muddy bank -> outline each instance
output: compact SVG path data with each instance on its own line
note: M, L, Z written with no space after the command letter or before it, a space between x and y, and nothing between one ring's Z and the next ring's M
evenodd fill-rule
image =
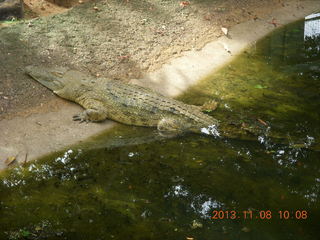
M73 68L96 75L102 75L124 81L131 79L140 79L132 81L158 90L170 96L175 96L213 70L218 68L229 61L247 46L275 28L305 16L320 9L320 3L316 1L276 1L271 8L268 1L258 3L243 1L244 7L237 5L230 5L231 1L218 5L203 1L181 7L178 2L166 4L162 1L140 4L133 1L129 3L111 1L105 2L101 1L80 6L64 14L31 21L0 30L1 61L7 64L0 66L1 78L1 114L0 131L2 132L0 149L1 167L5 167L4 161L7 157L16 156L19 162L33 159L84 139L112 126L110 121L100 124L79 124L71 121L71 115L81 110L80 106L59 99L43 87L31 80L23 74L23 67L28 64L49 65L67 65ZM229 39L221 31L221 25L229 28ZM163 65L169 59L173 59L169 64ZM211 42L201 49L203 45L211 40ZM89 19L84 16L94 17ZM204 13L210 12L210 16Z

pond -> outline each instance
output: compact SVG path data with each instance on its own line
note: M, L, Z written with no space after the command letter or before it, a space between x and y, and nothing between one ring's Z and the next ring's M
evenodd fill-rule
M191 134L172 138L160 136L152 129L119 125L112 130L63 151L49 155L37 161L2 172L0 182L0 239L185 239L189 240L210 239L318 239L320 212L320 153L319 149L320 127L320 36L318 15L315 15L281 28L258 42L218 72L211 75L178 98L190 104L199 104L214 99L219 102L218 110L207 113L219 119L227 137L217 138L210 136ZM259 126L259 132L250 133L251 126Z

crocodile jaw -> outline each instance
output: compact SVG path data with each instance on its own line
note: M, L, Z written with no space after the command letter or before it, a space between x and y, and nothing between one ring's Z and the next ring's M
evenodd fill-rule
M62 68L51 70L41 67L31 66L27 66L25 69L26 74L27 74L40 83L46 87L54 91L57 91L61 89L66 85L63 81L63 76L67 69L63 68Z

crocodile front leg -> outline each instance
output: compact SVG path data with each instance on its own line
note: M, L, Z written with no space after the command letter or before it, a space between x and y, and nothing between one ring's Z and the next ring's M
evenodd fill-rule
M99 122L104 120L107 119L107 111L101 102L95 100L89 99L91 100L78 101L82 103L80 103L86 110L81 113L74 115L73 118L74 121L87 122Z
M107 118L107 114L103 111L96 109L87 109L81 113L74 115L73 118L74 121L86 122L99 122L104 120Z

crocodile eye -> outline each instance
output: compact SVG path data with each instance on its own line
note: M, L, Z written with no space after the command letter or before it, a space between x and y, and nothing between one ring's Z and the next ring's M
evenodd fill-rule
M63 75L63 73L61 72L56 71L52 71L51 73L56 76L58 77L62 77Z

